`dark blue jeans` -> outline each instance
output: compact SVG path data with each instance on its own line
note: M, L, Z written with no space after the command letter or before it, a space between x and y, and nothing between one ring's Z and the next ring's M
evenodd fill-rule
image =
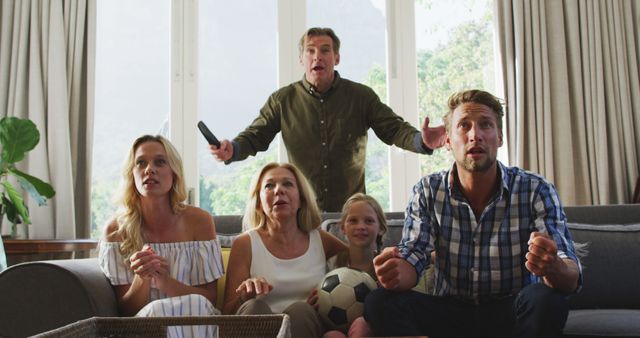
M533 284L524 288L515 296L483 299L478 302L471 302L452 297L440 297L422 294L414 291L396 292L380 289L370 292L365 301L364 317L377 336L415 336L426 335L431 338L484 337L542 337L547 338L560 337L568 315L568 306L565 294L541 284Z

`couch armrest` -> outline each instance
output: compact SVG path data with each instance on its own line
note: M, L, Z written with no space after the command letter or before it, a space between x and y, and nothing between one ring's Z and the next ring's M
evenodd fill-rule
M96 258L71 260L57 260L23 263L11 267L0 274L0 317L3 324L0 327L0 336L7 337L24 337L56 328L79 320L96 316L107 317L118 316L116 297L110 284L100 269Z

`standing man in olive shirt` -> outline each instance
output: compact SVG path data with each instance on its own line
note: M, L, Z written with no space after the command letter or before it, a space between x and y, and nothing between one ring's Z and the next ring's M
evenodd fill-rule
M306 70L302 80L279 89L271 95L252 124L231 141L222 139L220 149L212 145L211 152L218 160L228 163L242 160L261 151L265 151L278 132L282 133L290 161L298 167L310 181L317 196L319 208L324 211L340 211L344 202L355 192L365 192L365 159L368 129L372 128L381 141L413 152L431 154L433 150L442 146L446 138L444 126L428 128L429 120L425 119L421 132L405 121L382 102L372 89L364 85L342 78L334 68L340 61L340 41L331 28L310 28L302 37L299 44L300 62Z

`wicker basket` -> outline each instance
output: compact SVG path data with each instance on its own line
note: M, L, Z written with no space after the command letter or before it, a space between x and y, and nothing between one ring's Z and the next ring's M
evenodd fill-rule
M167 326L199 325L218 325L219 337L249 337L253 338L266 337L290 338L289 317L283 313L276 315L228 315L192 317L95 317L83 320L49 331L39 334L33 337L138 337L142 338L151 337L166 337Z

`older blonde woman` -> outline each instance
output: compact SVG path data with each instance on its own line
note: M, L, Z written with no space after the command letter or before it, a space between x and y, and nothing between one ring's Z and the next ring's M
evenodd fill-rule
M223 312L245 314L287 313L291 318L292 337L319 337L323 330L317 311L307 301L313 289L326 273L326 259L346 249L345 244L331 234L318 229L321 220L314 194L307 181L297 168L291 164L269 163L254 178L251 185L250 199L243 219L252 229L239 236L233 243L226 280L225 298Z
M219 245L216 240L216 231L212 216L204 210L183 204L186 197L181 158L169 141L160 136L145 135L135 140L130 150L123 172L121 210L106 226L104 237L99 246L99 261L102 269L114 287L120 311L122 315L153 316L209 315L220 314L215 308L217 279L223 275L223 269ZM212 326L194 326L190 327L169 327L169 336L210 336L214 333Z

